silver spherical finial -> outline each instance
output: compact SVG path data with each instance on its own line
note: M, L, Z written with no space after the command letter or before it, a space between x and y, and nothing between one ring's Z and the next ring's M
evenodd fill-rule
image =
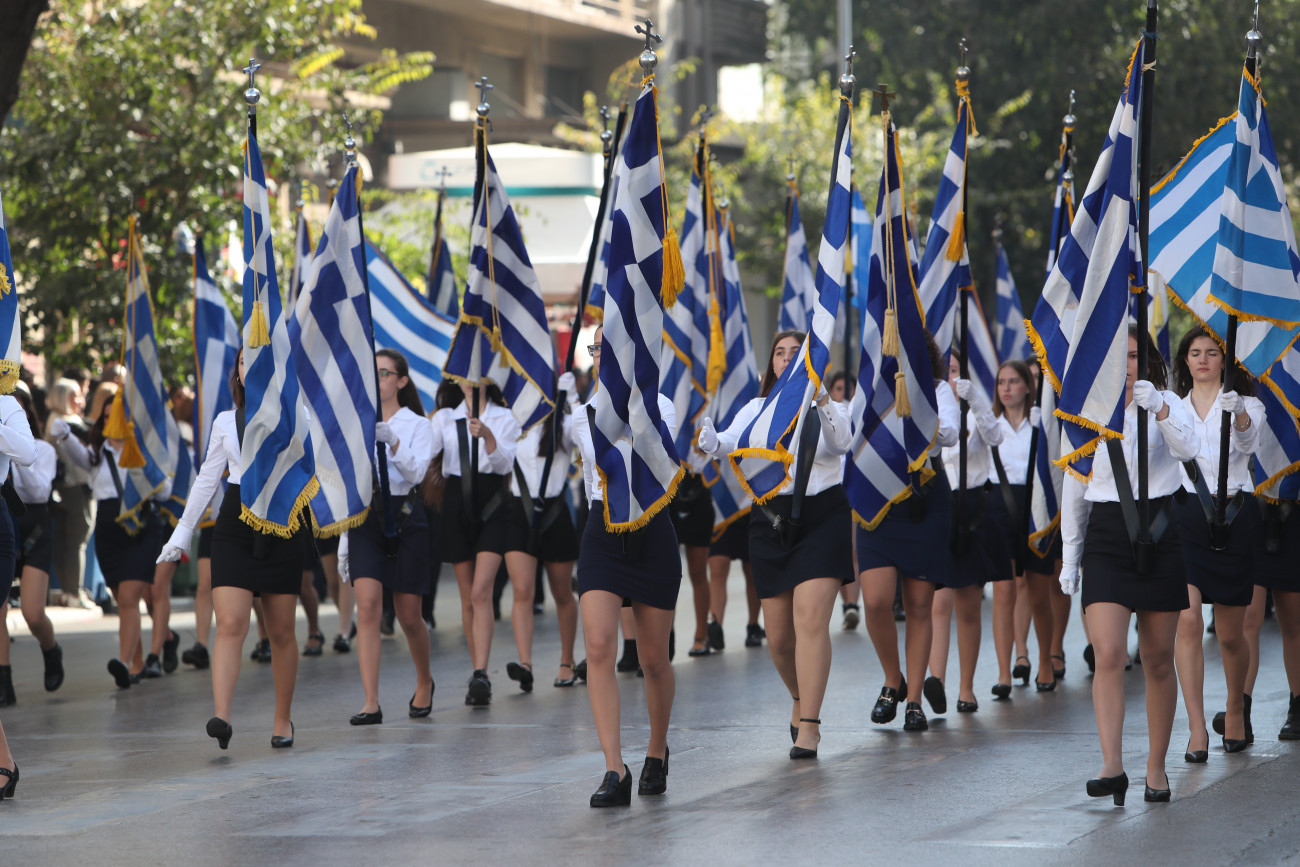
M599 137L603 145L609 145L612 141L613 137L613 133L606 129L601 132Z
M245 102L250 106L255 106L259 103L261 95L260 91L256 88L248 88L244 93Z
M1074 181L1074 173L1072 168L1068 168L1063 175L1063 182L1067 184L1072 184Z
M480 92L480 101L476 108L476 113L479 118L486 119L490 112L490 105L487 101L487 95L493 88L486 76L482 76L479 81L474 85Z
M355 151L357 143L353 136L349 133L344 142L345 150L350 151Z
M255 85L255 78L257 71L261 69L261 65L256 62L255 58L250 58L249 65L242 70L249 77L248 87L244 92L243 96L246 103L249 107L249 115L256 114L256 107L260 100L261 94Z
M654 32L654 25L652 19L644 18L644 27L639 24L635 26L635 32L643 36L645 40L644 48L637 61L646 76L653 75L658 63L657 55L652 48L652 44L662 44L662 36Z
M968 82L971 74L971 70L966 63L966 58L969 48L968 42L966 38L962 38L959 43L960 61L958 68L956 70L956 79L959 83L964 84Z
M725 212L729 207L729 199L724 197L718 200L718 207Z
M793 172L789 172L786 176L787 182L792 183L796 180L796 176Z
M1077 122L1077 117L1071 113L1064 116L1062 120L1063 124L1067 126L1075 126Z
M853 63L856 57L856 52L850 45L849 52L844 56L845 70L838 80L838 87L842 95L846 98L851 99L853 95L856 84L856 79L853 73Z

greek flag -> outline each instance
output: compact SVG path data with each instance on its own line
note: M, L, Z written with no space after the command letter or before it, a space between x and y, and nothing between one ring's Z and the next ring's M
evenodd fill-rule
M855 184L852 188L851 231L851 252L852 304L859 312L860 317L865 309L865 289L869 280L871 245L874 228L870 213L867 208L858 188Z
M193 326L197 389L192 422L195 459L201 463L205 458L213 421L218 413L234 408L229 388L229 378L235 366L241 342L239 328L227 305L226 300L209 273L202 238L197 238L195 246L193 268L194 291Z
M603 222L598 226L592 227L601 237L599 254L593 266L592 279L585 314L596 322L602 322L608 276L613 225L613 203L616 199L618 180L616 172L609 177L608 205ZM610 159L617 161L621 156L626 136L623 140L617 141ZM620 118L624 114L621 109Z
M987 405L991 407L996 393L997 372L999 365L999 357L977 293L971 291L968 310L968 339L967 354L969 378L982 395Z
M440 190L436 210L429 273L427 280L428 299L433 305L435 309L453 318L459 317L459 304L458 291L447 241L443 234L443 212L446 195L445 190Z
M867 529L875 529L895 504L903 501L935 474L926 461L939 427L935 379L926 340L925 318L917 293L903 193L896 129L886 116L890 145L886 150L879 191L868 279L865 289L867 307L862 330L857 390L851 408L854 436L846 465L845 486L856 521ZM899 337L897 355L883 351L888 312L893 311Z
M1033 316L1029 333L1044 374L1058 392L1057 416L1061 419L1067 452L1058 460L1064 468L1086 481L1091 475L1093 453L1104 439L1122 438L1128 338L1126 325L1130 290L1143 290L1146 280L1138 242L1136 152L1144 50L1140 42L1131 61L1127 84L1119 102L1087 190Z
M508 370L503 381L497 383L524 431L546 418L553 411L556 355L549 329L541 290L503 184L487 149L485 129L475 131L486 172L475 211L467 285L460 317L443 372L454 379L476 384L485 377L495 354L497 363Z
M673 306L665 312L663 323L663 346L660 361L660 392L673 402L678 423L675 440L676 451L683 464L695 462L697 468L704 455L695 450L696 424L705 408L710 346L711 262L704 208L703 180L699 171L704 159L702 148L697 156L687 200L681 247L685 273L684 285Z
M1255 494L1271 501L1286 500L1300 500L1300 430L1297 425L1300 414L1300 350L1293 347L1272 366L1266 383L1268 387L1259 390L1259 396L1265 407L1266 426L1260 433L1260 441L1255 454L1254 466Z
M996 324L997 356L1003 360L1023 360L1033 356L1033 350L1025 333L1024 316L1018 291L1011 273L1005 251L1001 244L996 244Z
M966 192L966 163L968 138L976 132L968 92L960 82L957 124L946 159L920 267L919 296L925 312L925 322L946 359L954 342L958 292L973 289L963 211Z
M399 350L408 361L410 378L420 395L423 406L431 413L436 406L436 392L442 377L442 372L455 330L456 322L439 311L407 281L378 249L366 241L365 248L375 346Z
M297 208L296 214L295 239L290 283L286 300L285 317L292 317L297 300L303 290L312 261L312 243L309 226L301 208Z
M785 247L783 275L783 291L780 309L779 330L792 330L807 331L810 327L816 296L814 274L810 263L806 237L801 219L798 187L793 177L788 177Z
M250 123L245 154L243 225L243 331L245 378L245 428L241 456L241 519L261 532L284 537L290 536L299 528L303 509L317 491L306 417L292 360L287 323L282 315L271 231L272 220L263 166L254 129Z
M592 435L598 473L602 482L605 526L613 532L633 531L648 523L671 499L683 474L671 433L659 412L658 391L664 320L662 290L665 266L664 236L670 231L668 206L661 169L655 89L651 82L641 89L615 169L611 242L599 378Z
M154 327L154 319L143 260L142 246L133 216L129 221L126 300L124 315L125 337L124 365L126 370L124 407L128 421L128 443L119 466L127 470L122 480L122 494L117 522L133 535L141 529L140 510L173 476L172 496L183 508L190 478L175 479L182 451L178 428L169 406L169 395L163 382ZM143 461L129 459L132 439Z
M1063 130L1060 148L1060 165L1055 193L1052 222L1049 239L1046 276L1050 277L1064 242L1069 234L1074 218L1073 183L1074 178L1073 165L1073 153L1068 146L1069 138L1074 131L1074 126L1066 126Z
M742 485L758 504L773 498L789 480L796 445L811 402L821 387L830 361L830 346L845 284L850 222L851 142L850 105L841 98L831 175L832 179L815 280L817 292L810 328L795 360L789 364L769 393L760 412L741 435L737 449L729 455L731 465Z
M320 535L336 535L365 521L370 505L374 481L372 462L378 413L373 335L366 293L366 266L356 187L357 167L348 167L327 218L302 291L288 321L288 334L296 373L309 414L308 429L319 490L310 503Z
M1148 330L1160 353L1167 363L1171 362L1170 306L1169 289L1162 276L1158 271L1149 268L1147 272L1148 288ZM1137 316L1137 295L1130 298L1130 315L1135 321Z
M0 394L11 394L17 382L21 364L21 319L2 199L0 201L0 334L9 336L0 359Z

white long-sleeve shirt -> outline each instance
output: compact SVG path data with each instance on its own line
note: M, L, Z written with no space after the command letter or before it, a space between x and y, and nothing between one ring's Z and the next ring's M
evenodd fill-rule
M434 439L431 421L402 406L386 423L398 439L397 451L388 450L389 488L393 497L405 497L413 487L422 482L432 460ZM376 442L376 449L384 446Z
M581 459L586 493L589 503L603 501L594 451L594 445L587 415L587 406L593 405L597 395L593 394L589 403L574 406L573 411L565 420L565 432L567 437L577 445ZM669 431L670 436L674 436L677 429L677 420L673 403L665 396L659 393L657 402L660 414Z
M531 497L553 498L560 495L572 463L571 456L573 444L567 417L561 427L559 441L554 444L554 456L544 493L539 495L542 474L547 456L541 452L542 437L546 426L552 424L550 418L534 426L519 440L515 460L522 472ZM510 484L512 493L519 497L518 481L512 470Z
M938 416L938 426L935 443L930 452L931 457L941 456L943 448L957 445L960 428L960 405L950 385L944 379L935 382L936 401Z
M491 430L496 441L496 449L489 454L485 442L478 442L478 472L502 475L511 474L521 431L520 425L509 409L489 402L481 408L479 419ZM462 475L456 421L467 418L467 403L463 402L455 408L438 410L432 417L432 459L441 456L443 477L448 478ZM472 435L469 449L473 452Z
M21 404L11 395L2 395L0 399L0 480L4 479L10 471L11 463L24 466L29 465L36 459L35 443L26 414Z
M1235 416L1230 423L1229 467L1227 494L1231 496L1242 490L1253 493L1254 485L1249 465L1250 458L1258 446L1261 430L1265 422L1265 408L1261 401L1253 397L1243 396L1246 410L1252 424L1244 431L1237 430ZM1217 482L1219 469L1222 408L1217 396L1205 419L1199 417L1189 394L1182 403L1199 445L1196 461L1211 493L1217 495ZM1183 470L1183 488L1189 492L1195 493L1195 485Z
M994 476L990 447L1002 443L1002 432L991 412L983 417L972 409L967 412L967 444L966 489L971 490L982 487ZM960 466L960 444L943 447L943 460L950 487L955 490L958 486Z
M843 462L840 457L848 452L852 441L849 413L843 403L828 400L825 406L816 408L822 425L806 492L810 497L843 482ZM719 445L713 454L723 460L735 449L745 430L762 409L766 398L758 397L753 399L740 409L729 427L717 434ZM794 459L789 469L789 480L779 489L778 494L792 493L798 470L798 443L794 443Z
M57 470L57 454L54 447L43 440L35 440L35 460L29 465L25 466L15 463L12 468L15 490L23 503L33 505L46 504L50 499Z
M1027 416L1021 420L1019 427L1014 427L1004 414L996 419L1002 435L998 448L999 457L1002 463L1009 485L1022 485L1026 484L1030 448L1033 429Z

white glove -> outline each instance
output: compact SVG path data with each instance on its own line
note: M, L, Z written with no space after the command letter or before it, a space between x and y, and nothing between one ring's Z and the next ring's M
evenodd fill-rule
M166 562L179 562L182 558L185 550L168 542L164 546L156 562L158 564Z
M712 421L709 417L704 417L700 429L697 440L698 447L707 454L714 455L720 444L716 431L714 428Z
M1040 425L1041 419L1041 408L1037 406L1033 406L1030 410L1029 418L1031 427L1036 428Z
M972 388L972 383L969 379L959 378L954 381L954 390L958 398L969 402L971 398Z
M557 390L565 392L566 396L566 402L571 405L577 403L579 399L576 386L576 378L573 373L565 371L559 378L557 382Z
M345 583L350 583L349 552L348 536L346 532L341 536L337 555L337 566L341 580Z
M50 420L48 428L49 434L57 440L64 440L70 433L70 427L64 419L60 418L55 418Z
M397 442L398 437L386 422L380 421L376 423L375 434L376 442L382 443L390 445Z
M1078 563L1063 562L1061 573L1059 579L1060 586L1063 593L1071 596L1075 595L1079 592L1081 583L1079 568Z
M1228 390L1221 393L1219 399L1221 409L1234 415L1246 412L1244 400L1236 391Z
M1153 383L1143 380L1139 380L1134 383L1133 394L1133 401L1141 408L1157 415L1165 407L1165 401L1160 391Z

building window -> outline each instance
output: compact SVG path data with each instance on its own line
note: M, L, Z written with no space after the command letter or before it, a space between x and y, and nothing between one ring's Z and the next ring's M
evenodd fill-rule
M523 84L523 64L520 59L500 56L481 52L478 56L479 76L486 76L493 89L488 96L488 100L492 107L492 115L500 117L518 117L524 115L526 100ZM477 91L471 88L471 92L477 97ZM479 103L476 97L473 104Z
M547 115L555 117L582 117L583 97L582 70L547 65L546 72L546 87Z
M394 95L388 115L395 119L446 119L451 117L453 100L464 100L465 74L462 69L436 69L433 74L422 80L403 84Z

